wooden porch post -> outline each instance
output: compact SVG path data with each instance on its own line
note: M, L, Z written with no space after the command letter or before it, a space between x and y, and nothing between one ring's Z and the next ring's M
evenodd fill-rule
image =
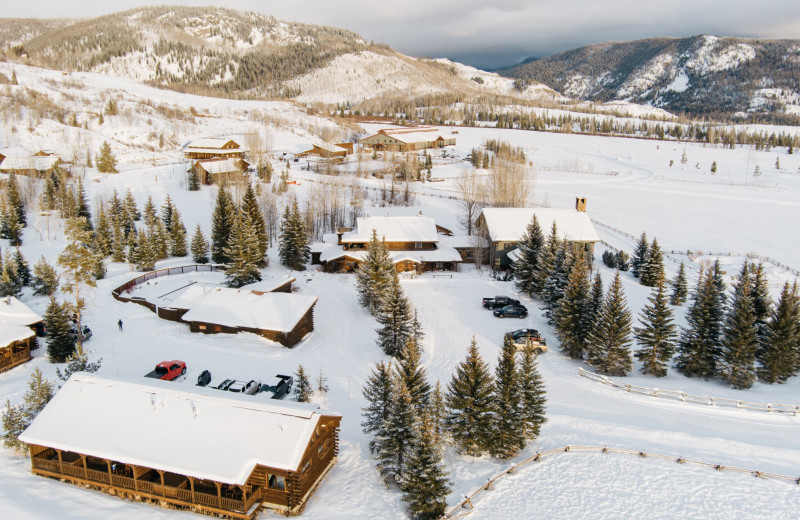
M161 492L160 494L165 497L165 489L164 476L164 472L161 470L155 470L159 473L160 477L160 479L161 489L160 487Z
M215 482L215 487L216 485L218 496L217 494L218 500L218 506L221 510L222 508L221 495L221 485L219 482Z
M134 485L134 489L138 494L138 485L137 470L137 466L133 465L131 465L132 472L133 474Z
M190 476L187 478L189 479L191 494L193 503L196 503L194 487L194 478Z
M109 459L105 459L107 464L107 468L109 477L109 484L113 486L113 476L111 468L111 462Z
M88 470L86 460L86 456L81 454L80 456L83 464L84 474L85 480L88 480Z

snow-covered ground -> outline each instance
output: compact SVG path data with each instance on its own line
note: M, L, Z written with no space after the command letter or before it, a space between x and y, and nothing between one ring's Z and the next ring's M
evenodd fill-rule
M434 156L433 176L444 181L414 186L418 193L413 206L395 211L400 214L424 213L450 229L459 230L454 181L468 165L462 157L491 137L523 147L535 170L531 181L536 204L572 208L576 196L587 196L589 216L606 226L596 228L603 241L631 251L636 237L644 230L667 250L694 251L692 256L673 254L669 258L686 261L693 279L698 263L720 257L729 276L735 274L749 251L800 269L800 157L780 150L725 149L692 144L491 129L459 128L458 145ZM553 331L540 316L537 302L522 298L532 311L528 319L509 322L493 317L479 305L480 297L516 293L513 286L465 265L453 278L416 277L402 282L426 332L424 360L431 381L448 382L474 334L484 358L494 365L504 332L521 327L539 328L552 348L538 362L548 390L548 420L539 439L512 461L465 457L448 448L446 458L454 488L448 502L453 505L498 472L536 452L570 444L595 445L641 450L800 477L800 417L690 404L625 393L578 376L580 364L561 356ZM360 518L405 518L400 493L381 484L360 428L361 387L381 353L375 343L377 323L358 305L353 277L316 271L291 272L280 266L273 247L265 277L295 276L297 293L317 297L314 332L291 350L251 334L211 335L191 334L185 324L164 321L143 307L114 301L109 291L137 275L127 264L110 264L108 275L88 296L87 320L95 335L87 344L93 358L103 357L100 375L139 377L165 358L186 360L189 373L178 385L191 385L201 371L209 368L214 376L247 380L294 372L300 362L314 378L323 370L331 391L314 399L323 408L343 413L340 458L302 514L311 519ZM475 501L474 519L546 517L559 518L795 518L800 501L796 485L654 460L618 455L569 453L527 466ZM70 77L81 82L88 102L102 106L108 93L138 99L150 98L207 114L182 129L178 138L237 134L242 126L270 132L272 149L297 152L316 137L306 130L316 124L332 125L289 104L230 101L160 91L128 81L86 73ZM0 452L0 510L4 519L95 518L194 518L193 514L134 503L30 474L28 459L4 448ZM191 231L198 222L208 234L216 187L204 187L200 192L187 192L177 151L162 151L164 165L151 166L151 152L126 144L118 175L101 175L88 168L84 182L90 201L130 188L141 207L149 195L159 207L168 193ZM672 372L661 381L633 373L625 380L633 384L757 402L796 403L800 400L800 377L781 385L756 384L752 390L735 391L716 381L693 380ZM22 252L32 265L42 254L53 263L64 244L59 221L30 212ZM37 366L52 380L56 371L41 347L33 361L0 375L0 401L19 402L30 372ZM3 138L30 149L68 147L67 139L53 122L50 130L6 132ZM290 193L304 201L321 178L292 164ZM649 293L628 274L622 275L630 308L637 315ZM21 82L61 81L60 73L15 67ZM119 129L109 117L104 127L91 127L92 144L112 138ZM767 263L772 291L794 276ZM250 119L254 112L297 123L268 126ZM22 300L42 315L47 300L26 293ZM614 272L595 262L607 286ZM189 263L185 258L159 262L158 268ZM365 177L357 182L378 189L379 180ZM170 122L153 114L152 124L168 128ZM668 260L666 269L671 277L679 264ZM141 121L132 116L131 133ZM713 161L719 166L716 175L709 172ZM124 321L124 332L117 330L117 319ZM387 208L364 210L382 215ZM214 449L214 439L200 449ZM682 307L676 321L684 324Z

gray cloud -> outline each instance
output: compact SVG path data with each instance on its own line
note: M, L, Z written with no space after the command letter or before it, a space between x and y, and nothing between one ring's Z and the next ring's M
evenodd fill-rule
M800 36L800 11L795 0L770 0L768 9L761 3L750 0L676 0L655 2L644 0L527 0L408 0L381 4L370 0L335 2L328 0L229 0L216 5L271 14L282 20L339 26L358 32L368 40L385 43L404 53L420 56L446 56L478 66L490 68L511 63L528 56L545 56L590 43L627 40L660 36L686 36L705 33L727 36L771 38L792 38ZM150 4L140 0L121 0L113 2L86 0L78 5L60 0L32 0L5 8L5 17L88 17ZM183 5L203 5L209 2L187 1L172 2Z

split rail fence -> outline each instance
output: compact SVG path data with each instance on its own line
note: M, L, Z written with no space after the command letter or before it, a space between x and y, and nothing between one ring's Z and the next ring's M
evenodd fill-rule
M603 446L589 446L568 445L561 447L539 452L524 460L515 464L491 478L483 485L467 496L457 505L450 509L441 519L450 520L467 516L472 513L473 506L472 502L484 492L494 489L494 483L507 475L512 475L528 464L535 462L539 462L546 457L559 454L580 452L613 453L633 455L643 458L651 458L676 462L680 464L690 464L709 468L719 471L730 471L740 473L749 474L755 477L790 482L800 485L800 477L787 476L773 473L731 466L727 466L668 455L618 448L611 448Z

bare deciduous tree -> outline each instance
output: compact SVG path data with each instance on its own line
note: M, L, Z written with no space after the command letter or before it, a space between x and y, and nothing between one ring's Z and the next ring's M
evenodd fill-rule
M456 182L456 186L461 200L461 209L460 222L467 235L473 235L475 228L475 222L480 212L483 205L484 195L484 184L474 169L471 168L462 170L462 174Z

